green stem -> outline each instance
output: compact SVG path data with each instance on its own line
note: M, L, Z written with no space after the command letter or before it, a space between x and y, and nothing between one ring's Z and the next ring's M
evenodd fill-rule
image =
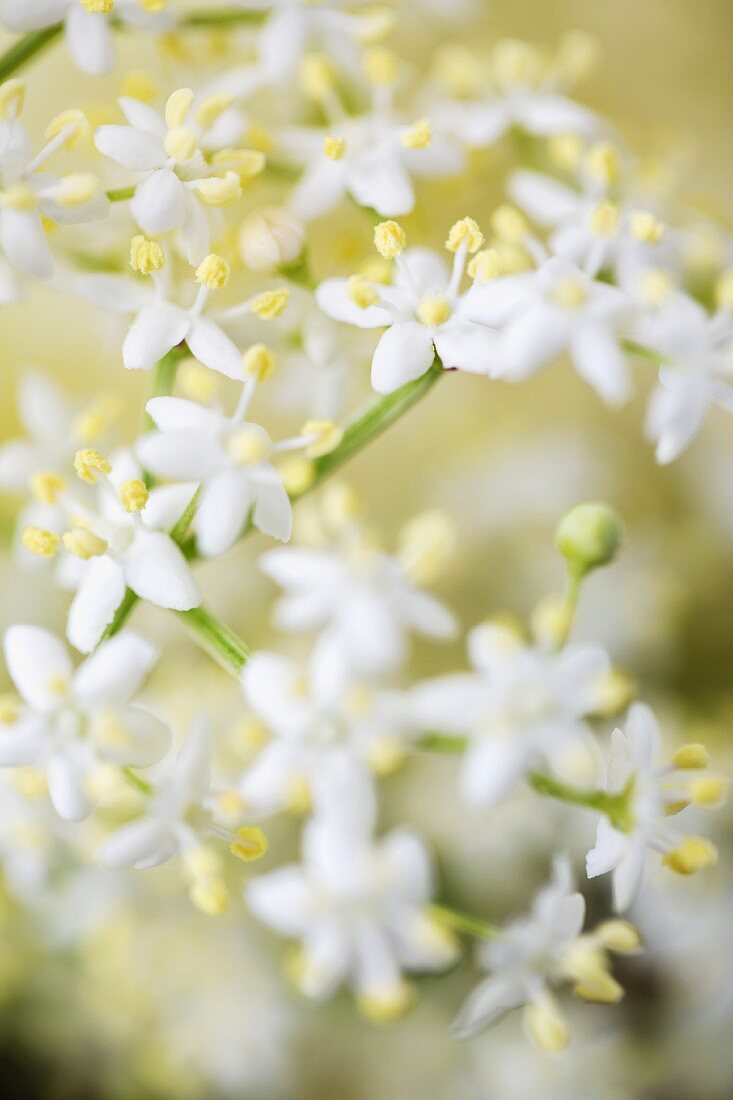
M194 12L185 17L181 22L182 26L190 28L224 28L239 25L255 25L263 22L267 15L266 11L258 10L244 11L206 11Z
M128 785L146 797L152 796L155 792L154 787L145 779L140 776L130 767L122 767L122 775Z
M430 906L430 911L437 920L449 928L462 933L479 938L486 939L494 938L502 933L500 928L487 922L442 905L434 904Z
M249 650L237 635L205 608L202 606L188 611L182 611L177 613L198 644L228 672L234 677L238 677L249 656Z
M455 754L459 755L464 753L467 747L467 738L460 736L452 736L436 733L429 733L423 735L416 743L419 749L447 754Z
M532 772L527 777L530 784L539 794L557 799L566 803L579 806L606 815L614 827L624 832L629 831L632 824L629 805L630 786L618 794L611 794L606 791L598 789L586 790L556 779L543 773Z
M0 82L5 81L35 55L41 51L59 35L62 29L62 24L56 24L28 33L16 41L0 58Z

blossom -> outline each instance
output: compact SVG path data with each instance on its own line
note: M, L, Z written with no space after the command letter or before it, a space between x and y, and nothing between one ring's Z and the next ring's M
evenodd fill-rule
M81 425L77 412L52 380L38 370L26 368L19 381L17 398L18 414L26 435L6 442L0 448L0 485L4 490L22 494L28 493L32 476L48 471L55 471L69 467L74 452L82 441L77 430Z
M690 780L679 772L694 771L707 765L707 754L702 745L685 746L676 753L671 766L658 766L661 735L655 715L647 705L639 703L630 708L625 731L617 729L613 732L607 770L607 791L616 798L617 810L612 819L605 815L599 820L595 847L587 854L586 865L589 879L613 871L614 904L617 910L627 910L640 890L645 876L648 848L662 853L664 865L681 874L690 874L716 861L714 846L704 838L694 837L681 838L668 821L669 815L678 813L694 802L705 808L714 808L723 796L724 788L718 780Z
M389 393L426 373L438 354L444 368L458 368L473 373L486 374L497 371L497 336L472 305L471 291L462 295L459 289L470 242L466 239L455 251L453 270L450 276L441 258L431 250L416 248L397 254L397 269L393 285L385 285L371 282L358 276L352 279L330 278L319 285L315 296L320 307L331 318L364 328L386 327L372 358L372 385L378 393Z
M430 858L420 837L398 828L376 842L372 838L374 809L369 788L347 782L347 791L335 783L348 803L347 815L332 820L331 811L310 821L303 830L301 864L285 866L252 880L246 888L246 901L255 917L281 934L301 941L301 948L292 973L304 995L324 1000L345 982L352 986L362 1012L376 1020L387 1020L405 1010L411 998L401 971L442 969L455 958L455 944L431 915L428 906L432 890Z
M77 821L89 815L94 804L88 792L88 781L101 764L147 766L162 758L169 744L168 726L150 712L131 701L158 658L155 648L138 635L128 631L108 640L74 670L65 645L56 635L37 626L15 625L6 630L3 646L8 672L23 701L4 715L0 753L0 766L16 768L31 765L46 771L50 798L60 817Z
M600 647L574 643L555 653L537 645L526 645L512 630L492 623L474 628L468 635L468 650L475 672L443 676L413 688L411 708L414 720L426 729L468 738L468 746L461 772L461 788L467 801L492 806L507 797L530 768L557 761L566 747L585 742L589 732L584 720L600 704L602 680L609 670L608 657Z
M626 953L638 949L639 938L632 926L618 920L601 925L592 933L581 934L585 917L585 902L581 894L574 891L568 857L557 857L554 862L552 880L537 893L528 916L508 924L493 938L481 943L478 953L479 966L491 972L469 996L454 1024L456 1034L466 1039L514 1009L523 1007L523 1025L528 1036L542 1051L556 1053L566 1047L571 1036L552 990L553 986L566 982L573 983L575 995L587 1000L614 1003L623 996L623 991L610 974L607 949Z

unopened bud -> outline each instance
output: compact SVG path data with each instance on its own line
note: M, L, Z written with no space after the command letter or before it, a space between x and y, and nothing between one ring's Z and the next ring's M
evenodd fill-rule
M245 265L251 270L257 272L274 272L280 268L292 266L302 254L305 241L305 229L301 221L287 209L273 206L263 208L246 218L240 229L238 240L240 255Z
M622 537L622 526L619 518L613 509L602 503L588 503L576 506L565 515L557 527L555 539L557 547L566 559L571 570L581 576L612 561L618 552Z

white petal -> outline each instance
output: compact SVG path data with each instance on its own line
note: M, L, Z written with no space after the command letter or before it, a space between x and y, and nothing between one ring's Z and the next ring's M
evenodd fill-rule
M539 306L524 312L503 331L499 359L505 377L518 380L526 377L557 358L566 347L568 332L568 322L558 312Z
M309 925L310 892L300 867L282 867L274 872L256 877L246 886L246 901L251 912L261 921L286 936L301 937L306 933Z
M242 361L242 353L220 327L207 317L193 318L187 338L189 350L203 364L231 379L243 380L245 376Z
M525 307L529 296L531 284L527 275L502 276L485 284L477 282L471 287L462 304L461 315L478 323L499 328Z
M124 366L128 369L140 369L149 370L169 351L185 339L189 331L190 323L188 315L181 309L168 303L160 303L147 306L140 311L128 332L123 343L122 352Z
M89 653L96 646L122 600L125 592L125 582L121 565L106 556L93 559L86 564L82 578L69 610L67 625L67 636L72 645L82 653Z
M561 95L529 95L516 112L516 121L530 132L541 135L576 132L589 135L597 132L600 127L599 119L586 109Z
M613 828L605 816L598 821L595 847L586 854L586 872L589 879L607 873L618 865L626 853L629 843L627 836Z
M640 837L636 837L632 841L623 857L618 864L613 874L613 886L614 908L618 911L624 911L630 906L641 888L645 874L646 866L646 851L644 843Z
M25 31L43 27L62 20L68 5L68 0L4 0L0 9L0 19L10 30Z
M501 739L481 741L470 749L463 764L461 776L462 792L467 801L477 805L494 806L509 796L520 779L529 762L525 747L520 744L513 744Z
M435 355L431 331L418 322L398 321L383 334L375 351L372 362L372 386L379 394L388 394L405 384L425 374L432 364Z
M299 676L298 668L292 660L278 654L259 652L251 655L242 672L240 682L247 701L259 716L278 733L299 734L308 718L308 703L297 690Z
M217 557L231 547L240 535L253 500L251 488L246 470L234 468L222 471L209 479L203 487L194 523L199 553L207 557Z
M579 373L598 393L609 405L620 405L630 398L631 391L631 382L628 364L615 336L604 326L587 323L578 330L571 340L570 351L575 366Z
M201 604L201 595L185 558L180 549L166 533L153 531L141 531L136 534L134 541L124 558L124 574L127 584L140 598L148 600L160 607L178 610L189 610Z
M164 119L155 109L139 100L132 97L122 96L117 101L126 119L130 126L157 136L162 141L166 137L167 128Z
M410 175L393 150L378 148L355 158L348 165L346 181L347 187L355 200L360 205L372 208L381 216L387 218L395 217L409 213L414 205L415 197Z
M289 541L292 530L292 506L288 495L277 472L270 467L257 472L254 485L255 495L255 504L253 516L254 525L262 532L282 541Z
M191 429L218 435L228 426L228 420L219 412L185 399L167 396L162 396L150 399L146 405L146 410L157 427L164 432L168 432Z
M318 285L316 292L316 300L319 307L324 313L335 320L355 325L361 328L372 328L385 326L392 322L393 314L380 306L374 305L362 308L350 299L346 292L347 280L339 278L329 278Z
M209 219L202 203L192 193L186 192L186 213L182 228L182 237L188 262L193 265L200 264L210 251L210 234Z
M23 273L36 278L43 279L50 277L53 271L53 260L38 211L14 210L6 206L0 212L0 246L11 265Z
M509 1011L522 1005L525 1000L525 991L522 983L512 976L499 975L482 981L469 996L462 1007L452 1027L454 1034L461 1038L470 1038L483 1028L488 1026Z
M136 186L135 194L130 203L130 213L143 231L147 233L165 232L183 226L187 210L187 195L183 184L171 169L158 169Z
M470 372L480 374L494 374L499 372L499 350L500 346L498 334L484 326L472 322L454 319L437 329L434 336L436 350L445 368L455 367Z
M144 818L124 826L111 835L101 848L98 854L99 861L110 867L121 867L134 865L152 860L167 840L167 833L162 824L155 820Z
M48 378L40 372L32 369L25 369L19 384L18 395L19 412L23 423L30 434L41 440L48 438L49 433L65 439L66 431L70 418L70 410L68 404L59 388Z
M150 290L140 281L136 281L126 276L116 275L91 275L78 278L73 287L84 297L101 308L122 314L136 313L151 302Z
M49 754L53 741L43 720L34 715L27 718L21 718L10 726L3 728L0 738L0 767L8 767L43 766Z
M136 447L136 453L143 466L157 477L199 481L214 474L224 458L216 436L197 430L184 430L167 432L153 432L140 438Z
M22 698L30 705L42 709L56 706L59 700L58 689L54 690L54 681L68 684L73 670L67 647L57 636L46 630L36 626L16 625L9 628L5 633L3 645L8 672Z
M171 736L169 728L160 718L143 708L133 705L122 709L114 715L114 720L126 734L122 744L112 743L104 738L105 724L109 719L105 713L101 718L101 743L99 747L100 755L109 761L123 766L146 767L163 759L170 746ZM93 738L96 730L92 729Z
M534 221L543 226L552 226L575 216L582 200L580 195L564 184L539 172L519 171L510 176L509 191L512 198Z
M95 131L94 142L99 152L130 170L141 171L151 171L160 167L165 159L165 152L161 138L146 131L123 125L102 125Z
M446 639L450 639L455 636L457 629L457 620L452 611L436 598L425 592L415 590L409 594L405 602L405 613L411 626L417 631L430 637Z
M199 803L209 794L212 751L213 751L211 732L205 720L198 720L193 723L192 728L177 755L173 771L172 784L172 791L178 811L182 813L191 803Z
M70 52L75 63L81 70L92 75L101 75L110 71L115 65L115 53L110 26L107 15L87 12L80 4L73 4L68 9L66 20L66 37Z
M150 490L147 504L141 513L141 517L146 527L163 531L170 531L182 516L193 497L198 487L197 482L189 482L179 484L159 487Z
M345 171L343 165L332 161L324 155L316 155L316 159L308 166L291 193L289 207L294 214L306 222L318 217L338 204L345 194Z
M159 654L154 646L139 635L131 631L126 631L103 642L96 651L79 666L74 677L74 694L83 706L88 708L127 703L137 691L157 660Z
M66 820L79 821L87 817L93 806L84 789L85 772L81 760L67 751L54 754L50 759L47 766L47 775L50 799L57 813Z

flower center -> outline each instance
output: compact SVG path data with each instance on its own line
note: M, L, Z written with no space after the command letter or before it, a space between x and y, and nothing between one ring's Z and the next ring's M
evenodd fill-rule
M451 314L451 307L447 299L441 296L425 296L421 301L416 311L416 317L423 324L429 327L435 327L440 325L447 321Z
M569 309L576 309L581 307L586 303L588 295L587 289L581 280L573 276L567 276L558 280L550 292L550 299L557 305Z

